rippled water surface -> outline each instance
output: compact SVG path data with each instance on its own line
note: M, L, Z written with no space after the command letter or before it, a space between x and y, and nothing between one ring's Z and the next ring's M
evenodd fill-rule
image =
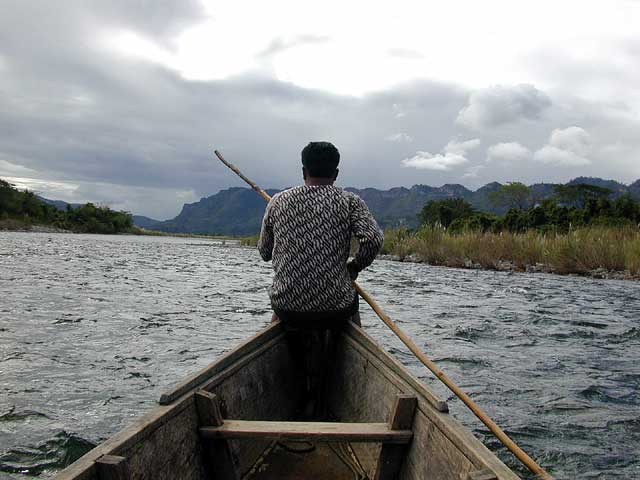
M267 292L272 270L253 250L192 239L142 237L0 233L0 478L48 477L152 407L161 393L188 373L202 367L268 323L270 316ZM640 284L632 282L463 270L378 261L358 280L435 361L479 403L527 452L560 479L640 478ZM364 328L449 402L453 413L512 467L516 463L459 401L442 388L372 313L365 304L362 308Z

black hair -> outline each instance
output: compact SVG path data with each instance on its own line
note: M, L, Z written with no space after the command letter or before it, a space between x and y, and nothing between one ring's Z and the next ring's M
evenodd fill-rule
M301 155L302 163L311 177L320 177L329 178L333 177L340 160L340 155L338 150L334 145L329 142L320 141L322 142L311 142L302 150Z

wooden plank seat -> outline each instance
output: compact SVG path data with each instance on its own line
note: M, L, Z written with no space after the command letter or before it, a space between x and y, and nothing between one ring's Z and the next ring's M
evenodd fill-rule
M199 429L202 437L210 439L235 439L258 438L273 440L308 441L339 442L376 442L400 444L408 444L413 436L412 430L395 430L390 428L388 423L359 423L263 421L230 420L226 418L221 426L204 426Z
M374 480L389 480L397 478L407 447L413 437L412 427L417 403L416 395L406 394L397 394L388 422L379 422L371 423L271 421L226 419L222 417L219 399L215 394L204 390L200 390L195 393L195 397L200 423L198 430L208 452L208 469L212 474L212 478L223 478L238 479L238 473L234 466L228 443L229 440L255 439L277 441L285 440L292 441L382 443Z

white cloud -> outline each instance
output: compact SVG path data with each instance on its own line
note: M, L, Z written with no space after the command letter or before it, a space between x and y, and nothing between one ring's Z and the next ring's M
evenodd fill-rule
M487 167L484 165L476 165L468 168L464 174L463 173L463 178L467 178L472 179L478 178L481 171L485 169Z
M444 171L449 170L454 167L468 162L467 158L458 154L450 154L450 153L434 155L428 152L419 151L412 157L402 160L402 164L406 167L412 167L418 169L424 169Z
M452 140L447 143L440 153L434 155L428 152L423 151L419 151L412 157L402 160L403 166L419 169L425 169L443 171L447 171L453 168L467 163L469 159L465 156L469 151L475 149L480 143L480 139L470 139L472 140L462 141Z
M443 152L450 154L454 154L465 155L467 152L476 148L480 145L481 141L478 138L469 140L460 142L461 141L453 140L449 141L445 147L443 148Z
M394 134L389 135L383 140L390 142L396 142L400 143L405 142L409 143L413 141L413 137L405 133L396 133Z
M550 164L560 166L582 166L590 164L590 160L575 153L570 151L561 149L553 146L547 145L536 151L533 157L535 161L546 164Z
M32 191L46 198L65 201L69 203L85 203L90 202L101 205L105 205L116 210L123 210L152 217L158 219L163 219L175 216L182 204L197 201L198 197L192 190L180 189L170 189L122 185L103 182L94 182L76 181L72 182L23 177L4 176L3 179L20 189Z
M266 49L256 55L258 57L269 57L276 55L289 49L311 44L320 44L330 41L329 37L325 36L311 35L297 35L290 38L286 38L278 37L274 39Z
M582 128L576 126L572 126L565 129L556 129L551 133L549 144L555 147L573 152L580 155L584 155L588 154L591 148L591 139L589 134Z
M32 175L37 172L35 170L4 160L0 159L0 177L5 176L13 176Z
M475 91L469 97L468 104L459 112L456 122L461 125L478 130L515 122L522 119L533 120L539 118L542 112L551 105L551 100L545 93L528 84L521 84L514 86L506 86L498 85Z
M329 42L311 43L282 51L274 63L273 73L280 79L302 86L358 95L424 76L427 71L432 79L455 81L475 88L499 82L514 83L551 78L548 84L566 83L564 68L549 68L549 55L563 47L570 55L567 65L583 60L589 66L598 65L600 70L617 65L624 56L621 48L601 48L604 42L621 38L621 31L633 39L639 9L638 2L619 0L611 2L581 2L577 0L530 2L511 2L504 0L485 2L454 1L448 2L417 2L413 0L399 0L392 9L384 2L326 0L322 10L316 9L310 16L307 3L290 0L276 0L272 2L251 2L251 15L247 15L247 2L203 1L207 15L192 24L180 22L186 29L169 43L175 47L168 59L163 55L152 55L151 59L177 70L187 78L220 79L255 69L255 56L280 39L291 39L302 36L331 38ZM541 48L545 54L532 65L523 61ZM624 77L637 77L632 58L629 67L624 69ZM582 88L582 81L572 82L572 88ZM600 73L590 71L588 83ZM424 18L430 18L429 28L424 28ZM452 26L464 35L452 35ZM367 13L367 22L361 21L364 9ZM144 59L149 47L138 53ZM358 35L353 34L354 24L358 24ZM160 14L146 14L152 20ZM93 6L99 2L79 2ZM540 35L540 25L544 25L544 35ZM512 21L526 17L527 22ZM127 51L128 43L119 47Z
M532 156L531 150L517 142L507 142L505 143L498 143L491 146L487 149L487 162L523 162L530 159Z
M573 126L565 129L556 129L551 133L548 144L535 152L533 158L536 162L560 166L582 166L591 164L591 161L585 156L591 151L591 142L590 135L583 129L579 127Z
M73 183L25 177L4 177L4 179L19 189L32 191L40 195L53 199L60 199L65 200L72 197L78 189L78 185Z

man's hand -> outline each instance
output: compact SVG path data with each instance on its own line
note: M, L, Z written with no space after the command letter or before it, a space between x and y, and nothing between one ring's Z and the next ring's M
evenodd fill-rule
M353 260L347 262L347 270L349 274L351 280L354 281L357 279L359 272Z

